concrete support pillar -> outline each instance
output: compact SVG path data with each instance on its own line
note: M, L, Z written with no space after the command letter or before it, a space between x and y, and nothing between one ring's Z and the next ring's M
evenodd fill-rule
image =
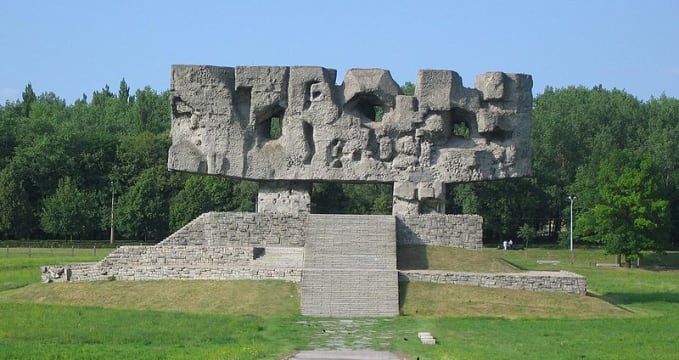
M436 214L445 214L445 204L446 184L441 182L423 182L419 183L409 182L394 182L393 208L392 215L399 215Z
M311 200L310 191L311 193L311 183L303 181L259 181L259 186L257 208L257 213L271 213L297 215L310 212Z

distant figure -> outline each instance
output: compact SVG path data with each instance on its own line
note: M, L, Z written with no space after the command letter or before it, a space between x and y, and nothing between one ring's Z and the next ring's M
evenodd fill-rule
M505 240L503 242L503 249L506 251L508 247L508 242L509 241Z
M508 243L508 247L509 249L513 249L513 240L510 239Z

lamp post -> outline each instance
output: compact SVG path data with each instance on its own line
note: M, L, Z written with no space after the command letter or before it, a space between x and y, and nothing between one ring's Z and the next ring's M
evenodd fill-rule
M114 240L114 211L115 191L114 183L115 182L111 181L112 194L111 203L111 208L110 229L110 244L113 244Z
M570 250L572 254L573 252L573 203L577 196L573 196L569 195L568 198L570 201L570 229L569 233L570 237Z

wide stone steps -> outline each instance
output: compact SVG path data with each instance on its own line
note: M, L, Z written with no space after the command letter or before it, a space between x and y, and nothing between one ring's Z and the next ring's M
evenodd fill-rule
M312 214L309 219L309 227L305 244L304 269L302 274L301 295L302 314L309 316L348 317L398 316L398 274L396 268L396 249L395 218L391 216L347 215L326 215Z

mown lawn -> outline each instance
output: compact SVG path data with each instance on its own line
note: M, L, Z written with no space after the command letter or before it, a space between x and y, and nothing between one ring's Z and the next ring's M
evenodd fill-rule
M515 271L519 269L570 270L587 276L591 296L583 297L568 295L419 283L401 284L402 316L389 321L376 322L373 331L393 334L386 347L375 343L375 349L386 349L422 359L676 359L678 355L676 333L679 322L679 271L668 268L677 265L675 252L662 259L649 259L645 269L598 268L594 264L615 261L598 250L576 250L572 257L569 251L540 249L507 252L490 249L472 251L432 248L410 250L416 253L410 261L400 254L399 263L421 268L482 271L484 262L490 271ZM210 282L206 281L108 282L40 284L39 265L54 263L90 261L105 255L99 252L95 258L89 248L84 254L73 256L0 256L0 359L281 359L297 350L306 349L315 329L300 324L298 291L295 284L271 281ZM432 346L418 344L418 331L432 332L439 344ZM544 265L537 260L559 260L559 265Z

